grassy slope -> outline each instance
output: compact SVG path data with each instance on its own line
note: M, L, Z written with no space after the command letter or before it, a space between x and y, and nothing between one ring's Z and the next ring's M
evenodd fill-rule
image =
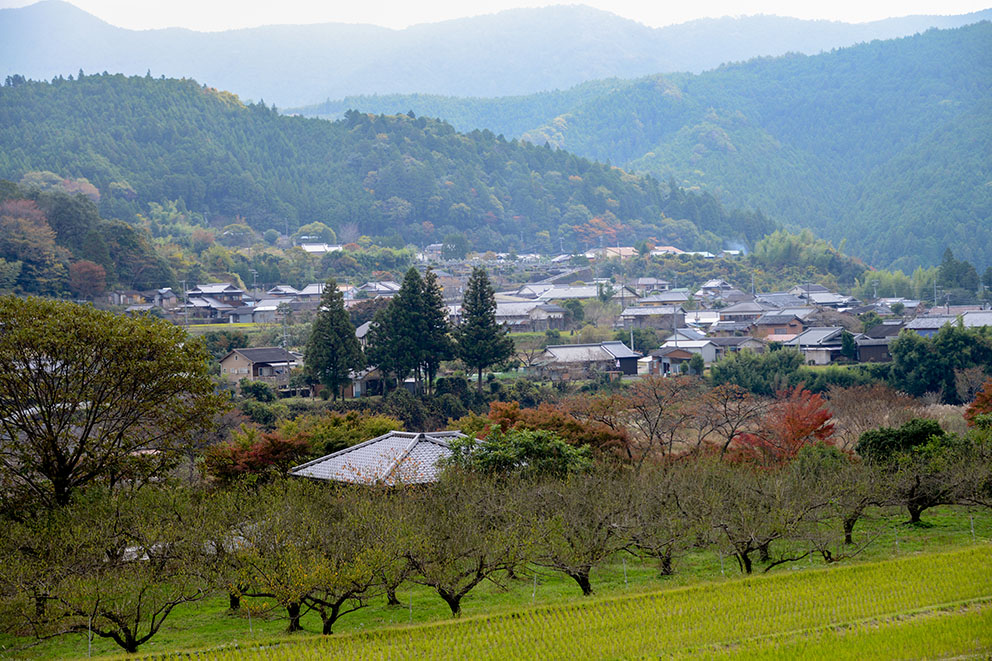
M518 658L640 658L649 656L750 658L756 654L772 658L813 658L839 645L860 658L910 657L967 653L991 649L992 633L978 628L988 621L992 599L992 554L987 544L947 553L930 553L880 562L799 573L793 572L635 595L579 601L551 607L534 607L503 615L485 615L462 620L304 641L288 641L275 648L269 643L259 652L267 658L497 659ZM205 658L225 659L258 656L248 649L206 653Z
M925 527L906 526L904 513L890 513L869 518L861 522L855 532L856 540L865 540L874 531L881 535L850 564L887 559L928 551L943 551L992 540L992 512L980 511L974 513L975 537L971 533L969 512L952 508L940 508L924 513ZM153 639L141 648L141 653L152 654L184 649L226 647L232 645L257 644L280 639L285 628L284 611L277 609L252 619L250 626L247 617L228 614L226 597L218 595L204 601L178 609ZM674 588L706 582L712 584L739 582L738 569L730 558L721 559L714 552L690 554L678 560L674 576L659 580L652 563L630 558L593 570L593 584L597 597L613 597L647 592L661 587ZM505 589L485 583L465 597L463 608L466 617L497 615L533 606L582 603L577 586L569 579L555 573L540 572L536 588L532 579L509 581ZM370 607L343 618L334 628L337 635L387 627L438 622L450 619L447 607L436 594L422 587L406 585L399 590L400 599L412 608L388 608L379 599ZM86 636L68 636L6 654L1 650L27 641L0 636L0 655L21 658L69 658L87 656ZM804 561L774 569L772 574L790 574L821 568L820 561ZM115 655L119 650L109 641L95 640L93 646L93 655ZM292 638L318 637L313 632L319 631L318 619L311 614L302 621L307 631ZM259 605L259 600L244 600Z

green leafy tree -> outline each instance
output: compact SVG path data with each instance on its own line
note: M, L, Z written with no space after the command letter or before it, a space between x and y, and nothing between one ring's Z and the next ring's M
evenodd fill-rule
M841 339L842 342L841 353L844 357L852 361L857 361L857 347L853 335L845 330L842 332Z
M441 254L443 259L448 260L453 260L464 259L468 254L470 247L467 237L461 233L452 233L444 236L442 246Z
M480 394L482 389L482 371L513 356L514 346L506 328L498 324L495 317L496 305L494 291L485 270L479 267L475 267L470 277L462 305L463 323L455 329L458 356L467 366L477 371L478 379L477 383Z
M181 457L181 450L200 436L224 405L208 373L208 355L200 342L191 340L180 327L146 316L132 318L69 303L29 298L2 297L0 303L3 331L0 335L0 461L6 481L4 496L18 490L42 505L66 505L76 490L96 481L141 480L159 474Z
M591 450L589 445L573 446L552 431L515 428L505 431L496 424L481 441L471 437L448 442L453 453L449 461L452 465L490 475L497 474L517 473L529 476L548 476L562 478L570 474L588 471L592 466Z
M350 373L363 367L365 360L359 342L344 306L343 296L338 289L336 281L332 278L328 280L324 287L319 310L313 324L305 350L304 374L310 384L320 383L331 391L332 397L336 400L341 390L350 380Z

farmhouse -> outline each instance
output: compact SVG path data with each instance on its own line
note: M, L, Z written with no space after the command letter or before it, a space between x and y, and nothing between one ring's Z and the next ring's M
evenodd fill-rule
M262 348L248 348L236 349L232 351L220 361L222 376L235 384L242 379L265 382L277 386L288 386L291 369L299 365L299 361L296 355L280 347L266 347Z
M453 454L448 445L449 440L466 437L461 432L453 431L422 433L394 431L359 444L306 463L291 469L289 475L296 477L360 484L383 484L387 485L431 483L437 481L440 470L439 462Z

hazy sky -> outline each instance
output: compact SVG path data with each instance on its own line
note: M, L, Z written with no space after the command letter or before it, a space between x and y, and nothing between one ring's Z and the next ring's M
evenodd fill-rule
M590 0L586 2L559 3L537 0L478 0L471 2L452 0L147 0L73 0L73 4L112 24L133 29L144 29L176 26L199 30L218 30L273 24L334 22L365 23L400 28L413 24L491 13L514 7L536 7L554 4L588 4L655 27L703 17L718 17L732 15L771 14L803 18L859 22L912 14L961 14L983 9L992 4L992 0L843 0L798 2L794 0L698 0L691 2L668 0ZM0 0L0 9L32 4L32 0Z

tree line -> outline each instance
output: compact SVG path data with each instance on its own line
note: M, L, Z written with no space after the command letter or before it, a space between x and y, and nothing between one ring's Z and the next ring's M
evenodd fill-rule
M369 330L367 347L363 352L344 306L343 298L333 278L327 282L306 348L305 357L305 376L311 384L325 386L334 399L355 374L368 363L379 370L387 388L390 377L400 384L413 374L416 392L431 394L441 363L456 357L478 372L478 388L481 393L483 370L506 360L513 354L514 346L506 328L495 321L496 306L493 288L484 269L475 267L467 285L462 308L463 322L452 328L439 281L430 268L422 278L416 268L410 267L398 292L373 317Z

